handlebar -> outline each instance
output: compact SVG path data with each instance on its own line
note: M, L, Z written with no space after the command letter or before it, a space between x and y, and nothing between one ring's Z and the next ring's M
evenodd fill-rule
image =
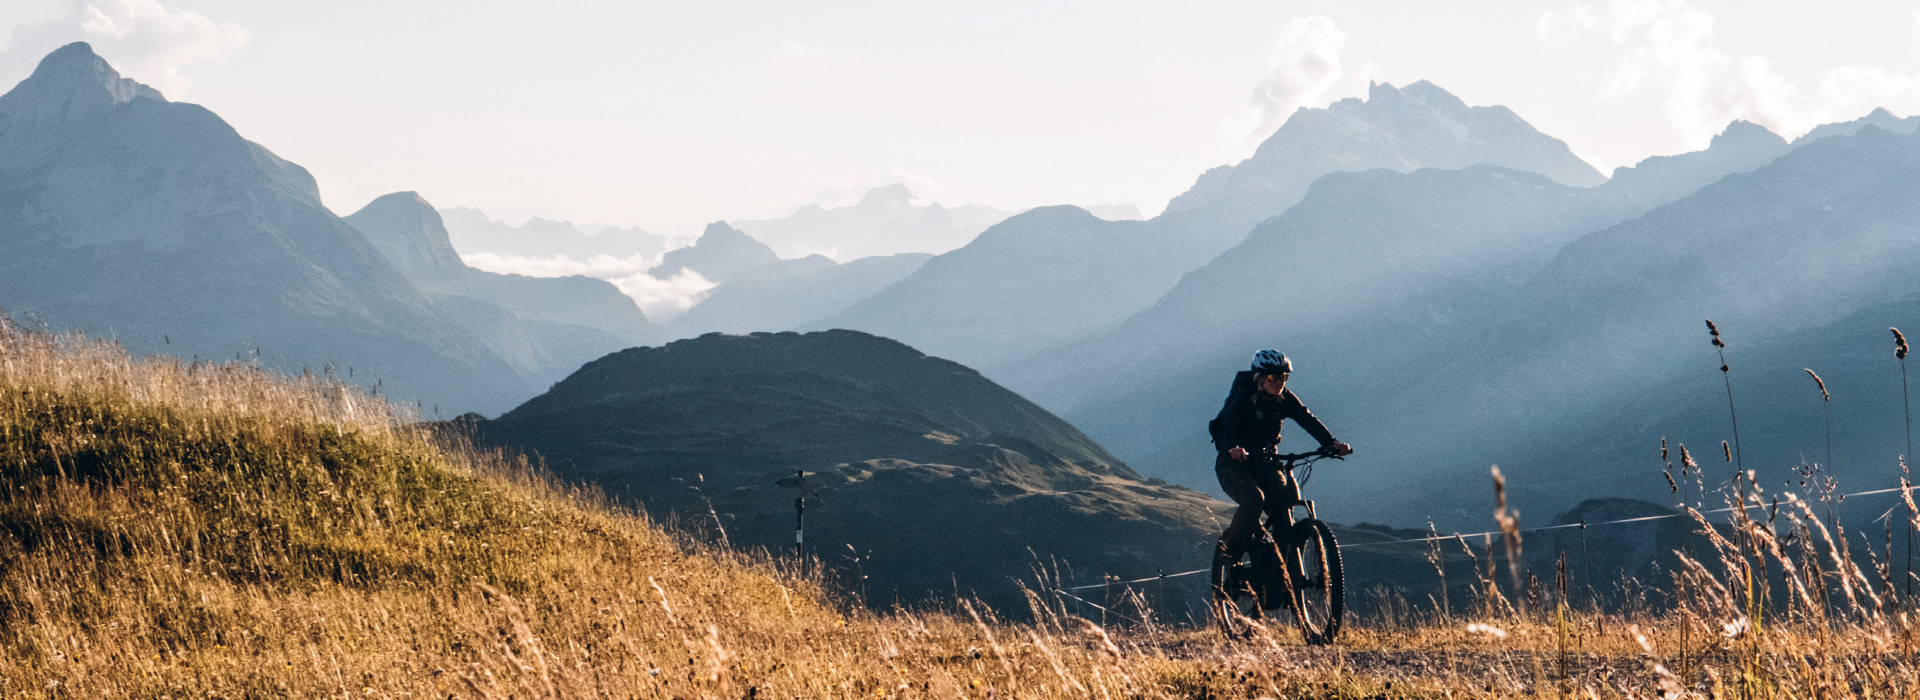
M1323 447L1310 452L1288 454L1266 453L1258 453L1248 454L1249 458L1256 458L1263 461L1282 462L1295 466L1300 462L1310 463L1325 458L1344 459L1343 457L1335 455L1330 448Z

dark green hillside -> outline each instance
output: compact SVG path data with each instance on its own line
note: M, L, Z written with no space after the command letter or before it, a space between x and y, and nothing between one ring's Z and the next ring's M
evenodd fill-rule
M995 602L1018 602L1011 578L1031 576L1034 560L1064 559L1079 571L1134 576L1203 564L1224 505L1189 489L1149 483L1073 427L963 365L922 354L901 343L853 331L735 335L712 334L655 348L632 348L590 363L549 392L479 428L485 439L534 451L563 477L593 482L615 497L640 502L658 517L673 513L686 525L711 528L708 499L733 545L791 548L798 471L808 471L807 549L831 560L858 555L874 603L975 589Z

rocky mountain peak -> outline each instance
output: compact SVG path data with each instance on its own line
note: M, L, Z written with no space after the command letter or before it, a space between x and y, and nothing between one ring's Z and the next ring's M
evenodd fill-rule
M916 197L904 184L896 183L888 186L871 188L863 196L856 206L862 208L899 208L910 207Z
M1787 145L1786 140L1762 126L1745 120L1737 120L1730 123L1723 132L1715 136L1710 142L1709 149L1732 147L1742 147L1761 146L1773 148Z
M0 97L0 162L18 166L38 158L75 130L102 117L114 108L140 98L166 101L157 90L121 76L85 42L75 42L57 50L44 58L30 77Z
M691 269L710 281L723 282L762 266L776 262L780 259L769 246L722 221L717 221L708 225L693 246L667 252L661 264L648 272L658 279L668 279L684 268Z
M452 245L441 216L431 204L411 190L381 196L344 220L362 233L387 262L398 268L417 285L427 291L440 294L453 293L464 288L466 269Z
M1453 94L1426 80L1421 80L1406 86L1400 90L1401 94L1434 109L1441 109L1451 111L1464 111L1470 108L1465 102Z
M1562 184L1589 188L1606 181L1603 175L1573 154L1566 143L1540 132L1504 106L1471 106L1435 84L1422 80L1399 89L1388 83L1370 83L1368 99L1344 98L1323 109L1301 108L1259 145L1251 157L1235 165L1212 169L1198 178L1192 188L1169 203L1168 210L1209 209L1226 212L1229 220L1210 223L1211 227L1238 232L1293 205L1312 182L1327 173L1385 168L1407 173L1420 168L1458 169L1484 164L1543 174Z
M7 97L26 100L65 99L71 104L97 105L105 107L129 102L140 96L163 101L163 95L153 88L123 77L85 42L75 42L58 49L43 58L29 78L18 85Z

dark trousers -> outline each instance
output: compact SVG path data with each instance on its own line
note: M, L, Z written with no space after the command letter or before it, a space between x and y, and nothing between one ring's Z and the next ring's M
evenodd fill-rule
M1265 462L1255 462L1252 456L1246 461L1235 461L1223 453L1216 459L1216 475L1223 491L1238 505L1216 548L1216 556L1236 559L1245 552L1258 528L1261 513L1267 513L1270 527L1285 532L1281 524L1292 525L1292 506L1299 501L1299 490L1288 474Z

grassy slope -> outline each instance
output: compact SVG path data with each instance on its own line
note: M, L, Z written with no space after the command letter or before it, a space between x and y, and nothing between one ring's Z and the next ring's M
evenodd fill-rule
M1563 626L1511 614L1474 618L1512 631L1503 636L1465 630L1464 619L1375 621L1330 650L1302 649L1283 630L1229 642L1211 631L1144 628L1113 634L1041 605L1029 625L1013 625L961 612L866 613L837 599L827 586L784 565L703 548L585 494L564 490L511 459L467 450L410 429L382 401L331 380L281 378L243 367L129 359L112 345L10 332L0 325L0 697L841 697L845 698L1395 696L1517 695L1558 685L1607 695L1651 692L1659 677L1652 662L1728 678L1756 658L1783 695L1841 682L1912 696L1912 629L1886 615L1854 622L1846 652L1801 663L1814 632L1767 626L1782 654L1754 657L1743 638L1717 639L1702 652L1699 640L1731 615L1710 590L1692 619L1692 665L1678 657L1677 618L1583 616ZM1583 653L1568 656L1572 678L1554 685L1562 644ZM1635 628L1650 633L1651 654L1631 640Z

